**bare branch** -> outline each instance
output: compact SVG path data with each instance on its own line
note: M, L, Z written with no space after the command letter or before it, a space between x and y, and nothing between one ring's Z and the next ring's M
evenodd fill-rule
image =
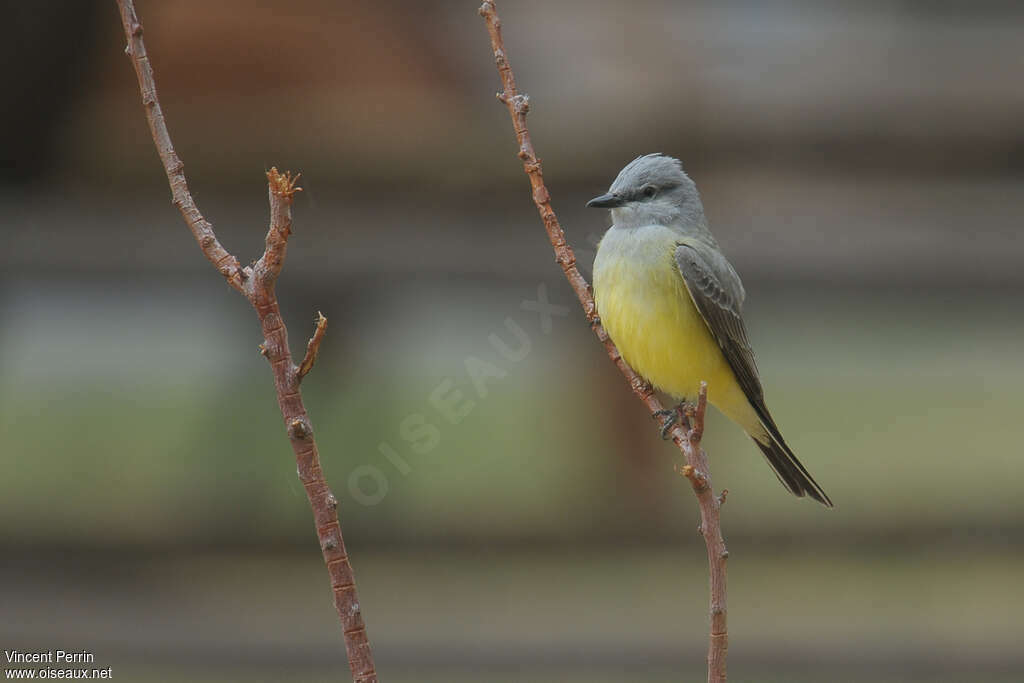
M300 369L294 366L275 290L276 281L282 270L292 224L291 207L298 177L272 168L267 174L270 209L270 221L264 253L251 269L240 269L238 260L224 249L215 236L212 225L201 216L188 190L182 163L175 154L159 103L152 71L142 38L143 31L131 0L117 0L128 45L126 50L134 65L153 139L167 174L174 201L206 256L233 287L247 298L256 310L264 336L260 351L270 362L279 406L296 459L298 474L311 505L321 549L331 582L335 606L340 619L353 680L357 683L375 683L378 679L356 591L353 571L348 558L337 513L338 502L324 478L311 423L304 407L299 387L299 380L312 366L326 327L326 318L321 316Z
M589 323L611 359L626 378L632 390L647 407L653 418L663 408L651 385L629 367L600 323L590 287L576 266L575 256L551 206L549 193L544 183L541 164L534 150L526 122L529 105L529 96L519 93L502 38L501 23L494 0L485 0L478 11L485 21L503 89L497 96L508 110L519 146L518 154L531 185L533 199L555 253L556 260L577 296ZM701 531L707 547L710 576L710 607L711 623L708 660L708 683L720 683L726 680L727 631L726 616L726 559L728 555L721 533L719 513L721 502L713 493L706 455L699 446L703 433L706 407L707 385L702 383L698 402L693 414L693 427L684 419L674 426L670 434L688 463L680 470L690 481L698 500L701 514Z
M319 311L314 333L307 345L307 349L303 359L296 371L298 381L300 381L311 371L317 359L320 346L322 340L325 335L327 324L327 318Z
M680 446L692 475L687 475L697 498L701 513L700 531L706 544L709 566L710 604L710 633L708 655L708 683L726 682L727 648L728 650L726 568L728 553L721 531L720 511L727 492L723 490L721 496L714 496L707 456L700 444L704 429L707 400L707 383L702 381L691 427L687 431L687 438Z
M182 162L174 150L158 98L152 69L143 40L143 29L131 0L118 0L124 31L128 42L125 50L131 59L138 79L142 100L153 139L169 182L173 202L178 208L205 256L227 280L232 287L241 292L245 276L237 259L225 250L215 236L212 225L201 215L189 191Z
M250 283L248 293L251 298L256 287L263 286L273 288L282 269L287 249L287 242L292 230L291 207L295 193L302 191L296 184L301 174L292 176L290 172L281 173L273 166L266 174L268 182L268 191L271 213L264 254L260 258L253 266L253 274L257 282Z

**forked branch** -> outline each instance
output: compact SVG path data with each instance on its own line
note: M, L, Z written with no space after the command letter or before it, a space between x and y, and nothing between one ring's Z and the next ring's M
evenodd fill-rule
M544 183L540 160L536 155L527 126L528 96L519 92L503 41L500 21L494 0L485 0L479 10L485 21L503 90L496 95L508 110L519 147L518 155L531 184L533 200L538 210L558 262L575 293L594 332L610 357L628 381L633 391L654 417L663 407L650 384L634 372L626 363L600 322L590 286L577 268L574 252L569 245L551 204L550 195ZM728 556L721 533L719 512L725 493L719 498L714 495L706 455L700 447L703 432L707 390L703 382L697 404L694 410L672 428L671 435L687 462L682 470L692 485L700 507L701 519L700 529L706 543L709 560L711 629L708 654L708 682L719 683L726 680L727 629L726 618L726 560Z
M159 102L152 70L143 40L143 29L131 0L117 0L127 43L126 51L134 65L151 133L168 178L174 202L206 257L234 289L246 297L256 311L265 338L260 350L270 363L278 402L297 464L297 469L312 509L320 545L331 583L335 606L340 619L353 680L359 683L374 683L378 680L337 512L338 502L324 478L311 423L303 403L298 383L312 368L326 329L326 318L319 313L317 327L300 367L293 364L286 328L280 313L275 286L283 267L292 224L291 207L297 187L298 175L283 174L272 168L267 174L270 214L265 251L252 267L244 267L218 242L212 226L200 213L189 192L182 163L174 150Z

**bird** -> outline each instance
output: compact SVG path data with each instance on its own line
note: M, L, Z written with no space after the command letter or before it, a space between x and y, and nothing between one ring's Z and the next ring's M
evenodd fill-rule
M831 508L832 501L795 455L769 412L742 314L745 292L741 280L710 232L698 190L678 159L657 153L638 157L622 169L607 192L587 202L588 207L610 209L612 224L599 242L593 266L593 289L598 318L628 365L654 387L682 402L697 395L702 381L708 382L707 400L751 436L782 483L794 496L807 496ZM668 434L680 411L671 410L663 423L662 436Z

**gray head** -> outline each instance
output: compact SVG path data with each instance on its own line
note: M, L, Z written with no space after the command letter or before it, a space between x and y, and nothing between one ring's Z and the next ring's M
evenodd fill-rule
M680 160L660 154L650 154L636 158L622 169L606 193L589 201L586 206L612 209L614 225L624 227L648 225L655 223L667 225L680 222L687 227L705 227L703 207L695 183L683 172Z

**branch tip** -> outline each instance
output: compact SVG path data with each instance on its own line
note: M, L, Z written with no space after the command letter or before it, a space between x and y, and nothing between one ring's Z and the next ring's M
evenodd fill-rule
M311 371L317 359L321 342L326 333L327 319L319 310L315 322L315 330L307 345L307 349L302 361L295 371L297 380L300 381Z
M696 408L696 412L702 421L706 411L708 387L708 383L705 381L700 382L700 388L698 394L698 400Z
M709 488L707 476L701 471L689 464L678 467L674 467L675 471L689 480L696 493L701 493Z
M295 193L302 191L301 187L296 185L302 173L298 173L293 176L291 172L287 171L283 174L278 171L275 166L265 173L271 190L274 194L287 200L291 200Z

